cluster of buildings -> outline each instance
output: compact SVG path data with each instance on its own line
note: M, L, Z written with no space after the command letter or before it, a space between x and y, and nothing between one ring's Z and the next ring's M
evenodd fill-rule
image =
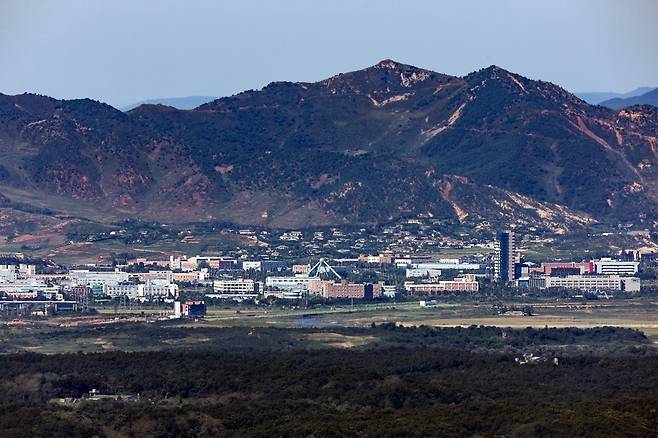
M495 280L506 284L533 289L565 288L586 291L613 290L631 292L638 292L640 288L640 279L635 276L638 272L640 263L636 260L605 258L595 260L579 262L542 262L538 264L522 261L519 254L514 233L510 231L503 231L498 234L495 250L494 261L494 276Z
M316 296L328 299L348 298L353 299L372 299L387 295L395 294L395 286L386 286L384 282L370 283L351 283L341 277L336 268L329 265L323 258L313 266L307 265L293 265L291 275L267 275L264 283L248 279L225 279L215 280L213 284L213 293L206 296L217 298L242 300L261 296L288 299L300 299L310 296Z
M483 279L492 279L502 284L531 289L565 288L586 291L611 290L633 292L640 291L640 281L637 276L640 262L632 257L604 258L579 262L547 261L539 263L526 262L521 258L515 235L511 230L498 233L494 246L494 256L483 254L458 258L435 258L431 256L385 251L375 255L361 255L357 257L334 257L331 265L323 259L314 264L293 264L284 260L272 259L253 260L248 257L218 256L171 256L160 259L135 258L114 266L82 266L58 273L39 273L35 265L25 262L0 265L0 308L13 308L33 301L57 303L58 308L85 309L92 301L109 300L129 300L133 302L162 302L173 303L179 300L181 288L192 286L209 298L241 301L266 297L295 300L309 298L369 300L404 293L411 296L425 296L446 293L477 293ZM183 317L196 317L199 304L180 302L178 312ZM303 238L304 233L286 232L285 239L291 243ZM371 281L349 281L348 278L367 278ZM326 233L313 238L327 239ZM361 270L368 272L367 276L358 275Z
M17 300L27 300L42 296L47 299L56 300L63 298L59 287L54 286L43 276L37 274L35 265L21 263L14 265L10 264L0 265L0 292L7 296Z
M80 304L87 303L94 298L111 298L122 297L143 302L162 301L172 301L179 296L179 287L170 271L151 271L144 273L132 273L123 271L118 268L101 270L85 269L73 269L65 273L54 274L38 273L35 264L18 263L0 265L0 297L5 301L12 301L14 306L18 301L51 301L61 303L67 301Z

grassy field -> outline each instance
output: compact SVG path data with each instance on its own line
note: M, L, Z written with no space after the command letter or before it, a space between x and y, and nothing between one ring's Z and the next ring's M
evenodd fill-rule
M392 321L405 325L456 326L485 325L516 328L535 327L577 327L618 326L641 330L658 342L658 302L647 300L626 300L622 301L600 301L585 303L531 303L536 314L532 316L510 316L494 314L491 304L449 303L440 304L435 307L421 307L417 301L392 304L362 304L351 306L322 307L315 309L272 309L254 308L240 309L211 307L205 321L196 323L200 325L226 326L323 327L366 327L372 324Z
M540 328L548 327L563 328L568 327L589 328L607 326L625 327L640 330L658 347L658 302L645 299L615 301L516 303L516 306L533 305L535 316L514 316L496 315L490 303L441 303L432 307L421 307L417 301L311 307L307 309L295 308L245 306L209 306L206 319L196 321L167 319L172 310L165 307L139 307L129 308L99 307L97 314L85 316L63 316L38 320L15 321L6 320L0 324L0 352L13 352L24 351L46 353L125 351L146 351L176 348L193 348L230 349L234 345L240 348L308 348L329 347L352 348L383 342L381 334L376 336L369 331L372 324L394 323L405 326L464 327L479 325L522 329L527 327Z
M528 327L539 328L549 327L562 328L571 327L586 328L613 326L636 329L645 333L654 345L658 345L658 302L644 299L631 300L599 301L585 303L557 302L532 303L535 316L512 316L496 314L489 303L441 303L433 307L421 307L417 301L316 307L307 309L297 308L242 306L209 306L206 319L194 321L167 319L171 311L165 307L139 307L129 308L99 307L96 315L82 316L63 316L39 320L16 321L6 320L0 324L0 352L27 351L45 353L85 352L100 352L113 350L142 351L192 347L225 348L237 343L241 347L253 344L253 348L275 348L358 347L383 341L380 337L374 336L369 332L371 326L394 322L398 325L448 327L479 325L521 329Z

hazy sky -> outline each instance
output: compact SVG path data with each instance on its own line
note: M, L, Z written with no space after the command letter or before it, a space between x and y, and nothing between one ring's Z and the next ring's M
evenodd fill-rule
M89 97L120 106L147 98L198 95L221 96L263 86L274 80L314 81L342 72L363 68L386 58L458 76L494 64L531 78L552 81L572 91L626 91L641 86L658 86L658 0L563 0L540 1L518 0L449 1L372 0L224 1L78 0L62 1L0 0L0 92L8 94L35 92L61 98Z

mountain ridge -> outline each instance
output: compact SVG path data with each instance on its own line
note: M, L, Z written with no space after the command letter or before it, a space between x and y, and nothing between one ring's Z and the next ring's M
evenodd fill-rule
M177 109L184 110L193 109L207 102L217 99L217 97L211 96L198 96L193 96L173 97L155 98L147 99L119 107L118 109L124 112L129 111L142 105L161 105L173 107Z
M604 101L599 104L613 109L620 109L637 105L647 105L658 106L658 88L655 88L641 95L623 98L615 98Z
M622 93L609 91L607 92L577 92L573 94L592 105L598 105L607 100L618 98L628 98L638 96L650 91L656 87L652 87L644 86L642 87L638 87L630 91Z
M0 151L6 159L0 168L0 194L14 193L16 187L42 198L73 199L94 214L171 221L218 220L275 227L353 223L379 223L421 214L468 226L525 226L566 229L600 221L614 223L626 221L651 225L657 215L657 112L641 106L619 111L590 105L552 83L528 79L494 65L458 78L386 59L368 68L336 75L318 82L273 82L262 88L220 98L186 111L155 105L143 105L126 112L89 100L63 101L30 95L0 96Z

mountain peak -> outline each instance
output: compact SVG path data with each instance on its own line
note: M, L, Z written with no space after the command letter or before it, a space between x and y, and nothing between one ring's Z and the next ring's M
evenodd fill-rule
M463 78L474 87L479 88L487 84L498 84L506 88L514 90L516 93L529 94L530 90L528 87L533 82L522 76L495 65L490 66L471 73Z
M384 59L373 66L373 68L381 69L396 70L400 68L400 67L404 65L391 59Z
M454 78L449 76L402 63L389 59L384 59L376 64L366 68L336 75L318 83L322 87L329 90L331 94L357 94L366 95L399 93L417 87L433 87L440 83Z
M499 66L493 64L488 67L478 70L469 74L467 77L471 76L475 76L483 78L495 79L508 78L511 76L518 76Z
M425 69L411 65L402 63L391 59L385 59L370 67L360 71L385 70L390 72L401 73L414 73L436 74L436 73L430 70Z

